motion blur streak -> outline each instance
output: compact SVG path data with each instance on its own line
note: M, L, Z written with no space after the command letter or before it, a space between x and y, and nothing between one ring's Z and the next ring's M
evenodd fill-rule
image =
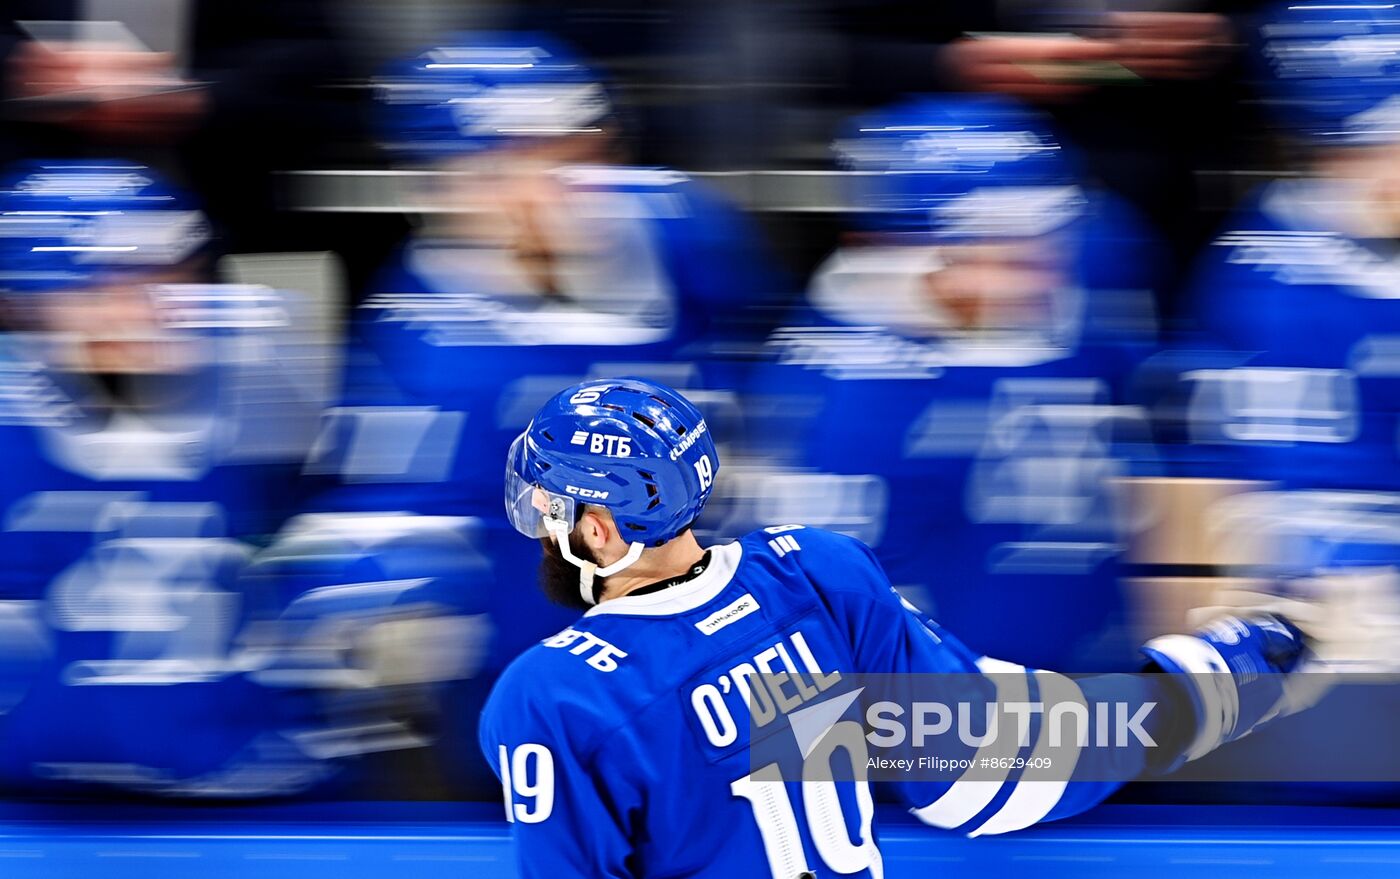
M1304 622L1322 661L1351 671L1400 672L1400 9L1386 4L1145 3L697 2L182 0L142 3L12 3L0 32L0 162L0 642L0 793L13 800L497 800L501 788L477 752L478 713L507 663L577 618L539 591L540 544L517 537L501 495L508 451L546 399L586 378L633 375L672 385L697 405L724 464L694 530L706 548L785 521L836 531L866 542L900 593L982 656L1066 672L1137 671L1143 640L1194 626L1219 610L1277 606ZM1273 800L1386 802L1396 790L1288 785ZM1292 758L1298 743L1266 734L1234 747L1263 765ZM1257 794L1222 784L1195 788L1190 799L1234 802ZM573 437L627 458L612 436ZM1172 799L1177 793L1129 788L1127 798Z

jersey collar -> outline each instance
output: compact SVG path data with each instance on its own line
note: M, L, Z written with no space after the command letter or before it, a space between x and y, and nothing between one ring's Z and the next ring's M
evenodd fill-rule
M590 617L608 614L619 614L649 616L663 616L679 614L701 607L715 598L731 581L742 555L742 547L738 541L730 544L709 548L711 562L703 572L689 581L657 592L639 595L630 594L603 602L590 609L584 616Z

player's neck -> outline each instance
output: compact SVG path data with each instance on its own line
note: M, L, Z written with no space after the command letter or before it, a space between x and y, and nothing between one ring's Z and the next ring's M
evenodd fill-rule
M656 582L684 575L700 560L704 553L691 531L686 532L662 546L646 550L637 562L622 571L608 577L606 589L600 600L606 601L623 596L637 589Z

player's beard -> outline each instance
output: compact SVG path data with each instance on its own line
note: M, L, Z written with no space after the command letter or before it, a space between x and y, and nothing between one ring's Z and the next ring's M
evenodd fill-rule
M539 572L540 585L547 598L555 604L582 611L588 610L591 605L583 601L579 587L580 569L564 558L558 546L552 538L541 538L543 551ZM573 531L568 537L570 547L575 557L601 564L595 554L585 543L581 535ZM594 577L594 595L602 594L605 588L607 577Z

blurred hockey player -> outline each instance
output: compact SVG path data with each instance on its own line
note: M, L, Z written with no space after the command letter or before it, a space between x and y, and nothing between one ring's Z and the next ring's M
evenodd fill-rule
M1263 186L1244 203L1199 259L1192 300L1200 335L1159 358L1156 411L1173 471L1188 478L1260 480L1257 490L1212 505L1195 516L1219 539L1223 569L1240 585L1213 598L1219 604L1295 606L1301 597L1316 605L1357 608L1358 614L1327 613L1310 631L1325 632L1335 654L1357 671L1393 672L1400 663L1400 583L1393 511L1400 482L1397 436L1400 429L1400 104L1400 15L1392 5L1293 3L1265 10L1254 41L1261 89L1296 173ZM1330 787L1269 785L1270 802L1291 796L1314 802L1339 793ZM1354 727L1368 708L1343 701L1332 705L1328 717L1334 728ZM1270 749L1254 748L1254 759L1286 767L1295 759L1289 742L1275 741ZM1369 794L1350 787L1339 794L1350 802Z
M1260 30L1258 52L1265 71L1265 88L1284 132L1301 158L1301 174L1264 186L1234 218L1204 255L1196 283L1195 306L1210 353L1180 362L1179 416L1184 428L1184 459L1193 475L1224 475L1271 480L1286 488L1400 489L1397 443L1400 409L1400 251L1395 243L1400 236L1400 15L1394 7L1292 4L1277 9Z
M480 517L483 544L504 581L532 575L537 559L514 543L499 508L496 463L539 403L559 385L600 372L600 364L653 363L675 382L690 387L727 384L712 351L755 302L772 294L772 274L754 252L756 237L738 212L675 171L615 164L623 149L615 113L599 77L549 38L527 34L467 34L403 63L377 81L384 136L391 152L411 168L412 194L423 209L422 226L400 249L357 314L343 405L334 412L312 469L339 483L324 499L325 508ZM501 597L492 660L501 663L551 628L550 609Z
M721 472L713 434L702 413L676 391L650 380L596 379L562 390L542 407L511 447L506 466L506 506L518 531L543 542L546 590L585 615L518 658L499 680L482 719L481 747L500 779L522 876L879 877L883 874L870 784L863 778L869 735L847 716L860 692L843 693L840 681L858 674L927 680L974 707L1034 698L1091 707L1155 705L1160 723L1147 723L1155 745L1127 741L1111 755L1079 739L1066 745L1067 771L1058 780L1010 769L1010 760L1044 752L1050 725L1008 740L1005 770L883 783L886 793L929 825L983 835L1008 832L1089 809L1127 778L1195 759L1293 707L1286 689L1305 654L1298 630L1280 616L1246 615L1221 619L1195 634L1156 638L1143 648L1148 667L1168 674L1068 677L983 657L895 592L871 550L855 539L802 525L768 526L731 543L703 548L691 531ZM791 737L801 741L800 766L759 765L760 746L789 735L787 726L762 728L760 692L791 720ZM937 568L944 561L930 543L926 561ZM964 743L959 754L986 753Z
M428 182L407 191L425 209L418 232L407 241L378 284L375 294L425 293L475 297L489 313L471 312L473 322L487 319L507 343L608 346L656 344L667 354L695 359L711 354L714 346L746 335L750 311L773 300L780 279L761 252L757 230L731 205L684 174L664 168L628 166L625 126L600 77L555 40L539 34L467 34L410 60L377 81L386 147Z
M0 338L0 453L6 464L0 491L0 732L0 786L29 791L68 782L161 794L255 795L301 787L306 762L272 731L268 693L245 678L234 661L235 636L245 611L237 586L253 542L276 530L293 505L292 489L326 401L325 356L302 324L296 296L258 286L211 284L210 238L204 216L191 200L146 168L126 161L70 161L29 164L0 189L0 301L7 330Z
M870 546L896 586L928 605L973 648L1021 663L1100 670L1131 661L1131 643L1121 627L1117 572L1125 535L1113 481L1151 463L1150 445L1138 411L1123 405L1130 368L1153 344L1150 298L1151 239L1121 205L1081 184L1062 148L1038 116L1000 98L950 96L920 98L855 120L836 146L852 178L863 230L824 262L811 282L804 309L769 339L769 365L760 371L750 398L759 469L725 498L740 523L798 517L858 537Z

